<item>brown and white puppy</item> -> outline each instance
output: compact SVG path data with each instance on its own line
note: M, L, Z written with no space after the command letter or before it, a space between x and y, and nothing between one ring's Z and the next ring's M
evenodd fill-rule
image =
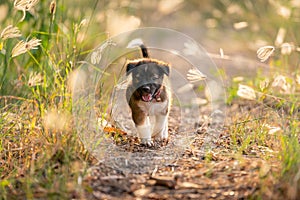
M169 88L166 85L166 76L169 76L170 67L167 63L154 59L149 58L147 49L143 44L138 46L140 47L142 52L143 58L127 62L126 71L127 75L132 75L132 83L128 87L126 93L127 100L132 112L132 118L135 124L141 143L149 146L153 146L152 137L156 140L167 140L168 136L168 118L169 114L171 97Z

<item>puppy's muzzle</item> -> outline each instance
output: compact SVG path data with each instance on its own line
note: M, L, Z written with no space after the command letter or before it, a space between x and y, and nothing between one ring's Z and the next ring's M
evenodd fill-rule
M151 93L151 89L150 86L142 86L141 89L144 93L146 93L150 94Z
M141 86L140 89L141 98L144 102L148 102L152 101L154 92L152 92L151 87L148 85L143 85L145 86Z
M160 93L160 89L159 91L160 86L149 85L148 83L148 85L144 85L139 88L139 92L141 96L142 101L146 102L150 102L154 99L156 99L159 95Z

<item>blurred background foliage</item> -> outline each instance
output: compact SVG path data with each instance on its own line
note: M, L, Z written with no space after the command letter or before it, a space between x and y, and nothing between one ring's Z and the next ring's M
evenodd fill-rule
M283 43L289 43L295 47L299 44L300 12L300 0L294 0L287 1L281 0L247 0L243 1L233 0L156 0L152 1L140 0L115 0L111 1L105 0L90 0L84 1L78 0L70 1L66 0L60 1L51 1L56 3L56 12L51 15L50 10L51 0L41 0L31 9L26 12L26 16L23 21L19 21L22 17L22 12L14 9L12 1L0 0L0 21L2 30L8 25L12 24L18 27L22 33L21 39L25 40L32 37L36 37L42 40L42 51L37 50L33 51L33 55L39 64L35 63L30 55L22 55L3 64L9 56L9 52L18 41L14 40L7 41L1 52L1 68L8 68L0 71L0 76L2 77L1 94L22 94L26 96L27 90L21 87L22 81L27 80L31 71L40 71L44 74L55 73L62 67L70 69L77 65L77 61L83 60L87 52L107 38L122 32L141 27L163 27L177 30L187 34L204 46L209 52L219 53L221 47L227 55L241 55L251 59L256 59L256 50L260 47L266 45L273 45L280 48ZM286 68L296 69L300 63L298 53L289 57L288 61L285 61ZM274 55L277 60L282 60L282 55L278 53ZM48 63L50 55L52 62ZM53 63L58 66L52 68ZM281 61L276 65L282 65Z

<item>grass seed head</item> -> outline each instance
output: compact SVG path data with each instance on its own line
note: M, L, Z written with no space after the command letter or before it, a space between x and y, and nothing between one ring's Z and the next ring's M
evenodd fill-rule
M274 81L273 81L271 86L274 88L278 88L281 92L289 92L291 87L291 86L287 81L286 77L282 75L279 75L275 77Z
M255 100L256 99L256 95L254 89L250 87L245 85L239 84L239 89L238 87L237 95L245 99L251 100Z
M41 85L43 81L43 76L40 74L42 73L32 72L31 71L28 82L28 86L32 87L35 86Z
M257 56L261 61L262 62L266 62L264 61L268 60L275 50L275 47L273 46L266 46L259 48L257 51Z
M37 47L41 44L41 40L34 38L28 41L19 41L13 49L12 52L12 57L15 57L33 49L37 49Z
M23 12L23 15L20 21L23 21L24 20L26 15L26 11L28 11L34 7L39 1L40 0L15 0L14 3L14 8Z
M197 69L191 69L188 71L187 78L191 83L192 83L204 80L206 80L207 76L206 78L206 75L205 75Z
M33 7L40 1L38 0L15 0L14 3L14 7L18 10L27 11L31 9Z
M12 51L12 57L15 57L22 54L27 52L27 49L25 48L26 42L22 40L18 42L15 46Z
M7 26L6 29L5 27L1 33L0 38L1 36L2 40L5 40L9 38L13 38L20 37L21 35L21 33L19 29L18 28L11 25Z
M55 14L56 10L56 1L54 0L50 3L49 10L50 14L53 15Z

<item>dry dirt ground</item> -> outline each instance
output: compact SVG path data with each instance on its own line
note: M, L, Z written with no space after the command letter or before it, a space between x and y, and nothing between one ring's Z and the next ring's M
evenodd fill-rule
M167 164L163 163L146 172L134 173L127 173L108 164L103 161L92 167L84 181L87 186L86 195L91 199L195 199L247 199L251 198L276 199L280 198L280 192L276 188L278 185L278 177L275 176L280 172L280 165L272 149L262 145L254 145L239 152L233 144L230 126L232 119L238 117L237 112L242 116L246 114L261 115L264 111L265 107L258 104L246 102L247 103L233 103L227 110L227 125L222 129L218 138L214 143L215 147L208 152L203 153L203 143L206 136L208 123L199 122L192 144L185 149L179 157ZM123 135L121 141L117 144L127 151L140 152L147 151L148 147L144 147L139 145L134 137ZM176 132L178 122L176 118L179 113L173 112L170 117L170 141ZM159 144L155 144L152 150L159 148Z

